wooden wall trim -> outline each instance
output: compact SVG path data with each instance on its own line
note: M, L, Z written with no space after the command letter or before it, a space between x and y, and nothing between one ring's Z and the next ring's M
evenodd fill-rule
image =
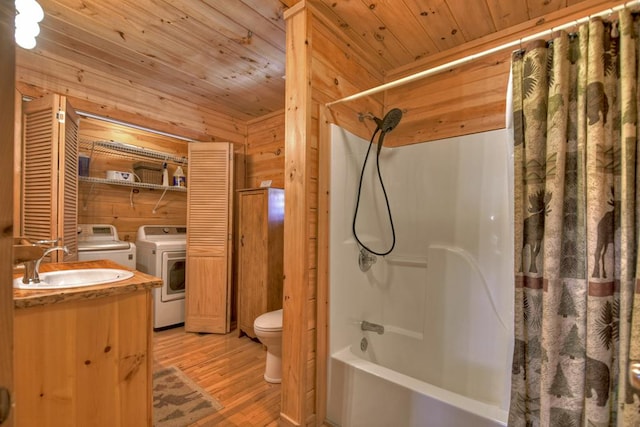
M0 71L0 101L4 107L0 116L0 169L3 175L0 181L2 200L6 201L0 207L0 259L5 259L0 268L0 281L4 285L0 287L0 386L5 387L13 394L13 288L8 284L12 281L13 237L13 204L9 201L13 200L13 164L15 91L14 86L15 58L14 27L15 11L13 2L1 2L0 7ZM11 410L8 418L3 425L14 426L14 410Z
M13 112L14 116L13 137L13 205L14 209L13 220L13 224L19 225L22 221L20 205L21 207L22 181L22 136L23 132L22 127L22 95L14 88L14 101Z
M297 70L286 75L285 130L285 202L284 248L283 333L282 386L281 419L291 425L301 425L306 423L305 396L307 383L306 372L307 346L305 339L307 321L305 314L309 276L309 260L307 255L309 242L308 219L310 201L309 152L311 121L310 65L309 14L302 1L286 14L286 36L287 42L286 70Z
M330 210L331 146L331 130L328 109L321 106L319 114L319 138L318 149L319 153L318 200L318 234L317 298L316 373L316 411L318 420L323 421L326 417L328 360L329 354L329 281L330 255L329 251L330 235L329 214Z

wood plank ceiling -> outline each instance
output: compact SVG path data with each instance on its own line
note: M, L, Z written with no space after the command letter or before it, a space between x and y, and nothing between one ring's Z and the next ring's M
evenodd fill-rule
M46 14L36 48L30 54L43 55L57 61L79 64L103 73L111 73L139 85L154 88L170 95L241 120L248 120L284 108L285 38L283 12L298 1L264 0L39 0ZM527 22L533 26L546 15L571 6L604 3L596 0L309 0L330 20L335 22L381 72L385 73L470 42Z

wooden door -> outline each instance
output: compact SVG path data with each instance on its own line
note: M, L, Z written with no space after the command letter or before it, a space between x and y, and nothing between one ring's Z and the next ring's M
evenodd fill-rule
M267 291L266 286L267 268L269 260L267 258L267 235L266 218L267 194L264 190L256 192L250 192L240 193L239 198L240 222L239 227L240 241L239 253L238 310L239 332L243 332L252 338L256 337L253 327L253 323L257 315L266 312L265 296Z
M187 246L186 269L185 330L193 332L226 333L230 331L231 303L230 294L232 279L231 271L232 253L233 153L233 145L229 143L198 143L189 143L189 168L187 206Z
M13 214L13 170L14 106L15 86L14 81L15 59L15 45L13 40L15 12L13 2L0 2L0 59L0 102L2 109L0 116L0 194L3 202L0 206L0 228L3 232L0 242L0 258L6 261L0 265L0 281L4 285L0 287L0 386L13 395L13 289L9 284L12 278L12 240ZM13 413L9 410L8 417L4 422L0 421L3 427L14 425ZM0 415L4 410L0 408Z
M53 252L50 256L50 262L77 260L77 187L78 117L62 95L52 94L45 97L24 102L22 114L23 161L21 226L20 235L36 240L61 239L63 244L69 248L70 253L66 255L59 251Z

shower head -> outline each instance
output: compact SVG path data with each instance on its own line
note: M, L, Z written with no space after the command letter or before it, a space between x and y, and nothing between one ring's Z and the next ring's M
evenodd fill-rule
M382 120L374 116L374 120L377 124L377 129L381 131L378 141L377 148L377 155L379 156L382 146L383 146L384 136L398 125L402 117L402 112L399 108L394 108L387 113Z
M377 125L379 130L381 130L384 134L394 129L399 123L402 117L402 112L399 108L394 108L387 113L382 120L374 116L374 120Z

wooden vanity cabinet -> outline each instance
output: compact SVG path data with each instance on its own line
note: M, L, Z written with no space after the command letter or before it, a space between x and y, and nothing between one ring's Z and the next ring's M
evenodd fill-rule
M254 320L261 314L282 308L283 288L283 240L284 218L284 189L260 188L256 189L239 190L238 195L238 328L239 335L245 334L253 338L257 337L253 328Z
M14 336L15 425L29 427L86 426L103 427L152 426L152 358L151 293L149 289L97 298L82 299L32 307L15 309Z

